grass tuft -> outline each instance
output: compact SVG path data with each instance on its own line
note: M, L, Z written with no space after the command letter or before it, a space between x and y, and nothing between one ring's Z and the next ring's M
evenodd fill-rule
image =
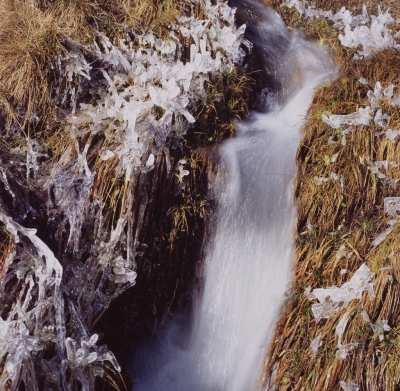
M61 39L62 29L58 23L53 12L42 12L28 1L0 0L0 108L10 117L24 122L49 103L49 90L46 78L46 72L53 59L57 57L62 50ZM20 111L14 110L17 105Z

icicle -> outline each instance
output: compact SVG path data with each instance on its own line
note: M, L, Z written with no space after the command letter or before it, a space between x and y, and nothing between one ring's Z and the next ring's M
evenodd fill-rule
M351 343L344 345L342 344L342 340L344 332L346 328L349 318L349 313L345 313L338 323L336 329L336 333L338 337L338 349L336 352L336 358L339 360L344 360L351 351L355 349L358 345L357 343Z
M179 183L182 183L185 176L189 175L189 171L184 169L184 165L187 164L186 160L182 159L178 162L177 168L177 172L176 175L178 179Z
M312 341L310 345L312 358L315 359L318 351L318 349L322 344L320 340L322 335L320 332L317 337Z
M0 168L0 180L3 184L4 186L6 191L14 198L15 198L15 195L11 189L9 184L8 181L5 170L1 167Z

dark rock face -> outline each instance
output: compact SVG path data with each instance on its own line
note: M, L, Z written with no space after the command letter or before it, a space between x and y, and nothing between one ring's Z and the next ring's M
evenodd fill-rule
M248 0L229 0L229 5L236 8L236 21L238 25L246 24L245 38L249 40L253 45L253 49L252 53L254 74L256 81L258 99L255 110L267 112L273 101L285 101L288 96L283 86L282 79L283 75L286 74L286 65L282 60L290 48L291 42L289 31L285 27L284 23L280 17L273 9L261 2L254 3ZM268 41L265 40L265 36L268 36Z

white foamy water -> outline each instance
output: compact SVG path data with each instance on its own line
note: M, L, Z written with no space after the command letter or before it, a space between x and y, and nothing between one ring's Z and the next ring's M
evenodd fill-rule
M205 279L190 322L181 313L157 339L137 349L134 355L132 373L137 379L136 391L249 391L258 389L261 365L287 290L294 259L294 232L296 213L294 202L294 181L297 172L295 158L300 136L300 130L314 90L332 74L332 69L322 48L295 35L290 35L277 15L266 6L250 2L245 12L252 23L250 35L265 61L266 77L273 77L274 91L263 103L264 113L252 113L250 119L238 125L238 136L224 143L220 150L222 169L215 182L218 205L205 261Z

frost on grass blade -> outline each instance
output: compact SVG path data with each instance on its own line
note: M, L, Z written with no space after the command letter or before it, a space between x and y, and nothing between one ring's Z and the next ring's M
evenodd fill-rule
M311 351L311 355L313 359L315 359L318 351L318 348L322 345L321 338L322 333L319 333L316 338L312 341L310 345Z
M396 224L400 222L400 197L386 197L384 200L384 211L392 217L388 222L389 227L384 231L372 242L372 246L378 246L393 230Z
M340 385L343 390L346 391L359 391L360 388L359 387L352 379L351 381L347 383L343 381L340 381Z
M358 343L354 343L342 344L342 340L347 324L349 320L349 314L350 313L346 312L339 321L336 328L336 333L338 337L338 350L337 350L335 355L338 360L342 360L346 359L347 355L353 351L358 345Z

